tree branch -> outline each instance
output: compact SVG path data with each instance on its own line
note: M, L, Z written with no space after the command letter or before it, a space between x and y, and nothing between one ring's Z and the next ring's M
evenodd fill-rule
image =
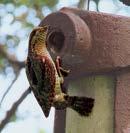
M21 62L17 60L15 55L9 54L5 49L3 45L0 45L0 56L2 56L2 57L7 59L10 64L15 68L21 69L21 68L25 67L25 63L23 62Z
M17 79L19 75L19 72L18 72L15 77L11 83L8 87L4 94L3 95L0 102L0 107L5 97L10 90Z
M9 121L12 116L16 111L18 107L26 97L31 91L30 86L21 96L13 105L9 111L7 111L6 117L1 121L0 126L0 133L2 131L5 126Z
M90 1L91 0L87 0L87 9L89 12Z
M130 0L121 0L119 1L123 2L123 4L130 6Z

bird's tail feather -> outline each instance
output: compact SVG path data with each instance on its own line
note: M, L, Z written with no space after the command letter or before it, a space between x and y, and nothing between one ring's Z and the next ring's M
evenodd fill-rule
M72 108L74 110L80 114L82 116L89 116L89 115L92 111L92 109L94 105L94 99L92 98L84 97L72 96L68 96L64 99L66 99L68 103L68 107Z

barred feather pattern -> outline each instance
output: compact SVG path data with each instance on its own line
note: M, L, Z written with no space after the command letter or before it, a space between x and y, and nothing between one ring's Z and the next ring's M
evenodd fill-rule
M94 99L92 98L82 97L74 96L70 96L62 92L62 87L61 89L63 82L63 76L59 70L59 68L56 68L56 66L51 57L46 47L46 43L47 27L39 27L35 29L34 29L30 35L28 55L26 63L26 73L30 84L30 88L31 88L38 102L42 109L42 110L46 117L48 117L50 110L50 109L53 105L56 109L64 109L68 107L69 107L76 111L82 116L88 116L90 112L91 113L94 103ZM65 72L67 71L62 71Z
M27 61L28 62L26 66L27 66L28 77L31 85L33 87L31 87L34 94L45 115L47 117L49 115L50 109L52 105L55 91L54 92L55 84L55 68L54 70L53 65L49 59L45 56L36 56L38 57L34 57L31 59L28 58ZM30 60L34 59L33 60L33 61Z

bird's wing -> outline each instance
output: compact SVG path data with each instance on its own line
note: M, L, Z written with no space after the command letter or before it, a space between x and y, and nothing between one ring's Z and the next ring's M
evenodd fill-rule
M29 57L27 58L26 65L26 69L27 77L29 81L31 87L36 98L44 113L46 117L48 117L53 100L54 95L55 81L55 71L54 66L52 62L49 58L43 56L39 56L39 57L35 59L35 57L32 62Z
M55 93L55 89L54 91L56 78L55 75L55 71L54 66L52 60L51 60L48 58L42 58L42 61L46 63L42 64L42 67L45 67L45 71L44 75L45 73L44 80L44 88L43 92L45 96L45 98L44 98L47 104L48 105L45 105L44 104L45 109L43 110L46 117L49 115L50 108L52 105L53 100ZM48 111L46 107L46 106L48 107Z
M38 80L37 90L35 89L33 89L34 94L38 101L38 102L40 105L46 117L48 117L52 104L55 91L54 92L55 84L55 71L53 63L49 58L42 56L40 58L40 55L37 59L33 60L33 64L34 72L36 76L37 82Z
M29 57L28 57L26 61L25 67L26 69L26 73L29 83L30 83L30 87L34 86L32 85L37 85L38 82L33 68L32 63Z

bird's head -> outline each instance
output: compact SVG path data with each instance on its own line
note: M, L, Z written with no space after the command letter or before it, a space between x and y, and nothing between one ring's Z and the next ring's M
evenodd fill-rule
M43 26L45 27L38 27L34 28L30 35L30 40L29 40L31 44L41 43L39 42L44 43L46 42L46 38L48 31L48 26Z

